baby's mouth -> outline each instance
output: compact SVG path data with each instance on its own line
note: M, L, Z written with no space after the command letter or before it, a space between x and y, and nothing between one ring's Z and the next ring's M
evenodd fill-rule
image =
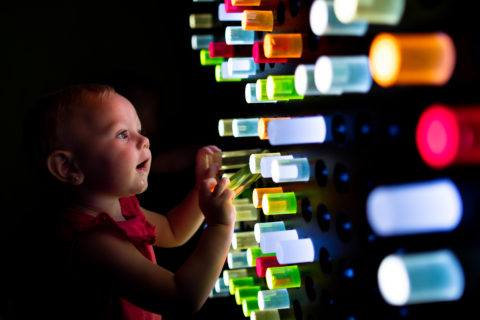
M148 159L147 159L136 166L136 169L140 171L145 171L147 167Z

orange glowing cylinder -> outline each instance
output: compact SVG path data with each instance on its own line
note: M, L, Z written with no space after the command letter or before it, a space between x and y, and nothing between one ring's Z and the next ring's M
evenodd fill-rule
M262 208L262 203L263 195L266 194L279 193L283 193L284 191L282 187L272 187L270 188L255 188L252 193L252 201L255 208Z
M455 66L456 56L455 47L450 37L443 33L415 34L398 34L382 33L375 37L371 45L369 54L370 70L373 78L377 84L384 87L388 87L396 85L442 85L449 81L452 75Z
M303 43L302 34L298 33L293 33L289 34L266 34L263 41L265 57L269 58L299 58L302 56L303 48Z
M265 10L245 10L243 12L241 24L243 30L260 31L272 31L274 24L273 12Z
M267 140L268 138L268 124L271 120L284 119L288 119L288 117L277 117L273 118L260 118L258 122L258 135L261 140Z
M262 1L260 0L231 0L232 5L235 6L260 6L260 5Z

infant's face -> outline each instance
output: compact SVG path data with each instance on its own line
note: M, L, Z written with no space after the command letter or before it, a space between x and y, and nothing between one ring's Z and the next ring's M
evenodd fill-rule
M71 127L73 131L73 147L81 169L85 176L84 183L91 191L118 196L126 196L140 193L146 190L148 184L147 180L151 162L151 153L149 147L149 140L141 134L141 124L133 105L124 97L115 93L102 98L92 98L92 103L77 112Z

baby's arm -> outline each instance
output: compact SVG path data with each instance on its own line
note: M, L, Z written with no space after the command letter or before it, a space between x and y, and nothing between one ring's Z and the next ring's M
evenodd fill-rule
M195 187L188 195L185 200L172 210L166 215L162 215L142 208L148 221L157 227L156 246L163 247L175 247L183 244L191 238L198 229L204 219L204 215L200 209L198 195L201 183L205 180L216 177L220 168L221 162L221 150L215 146L207 146L202 148L197 152L195 169L196 173L196 180Z
M234 225L235 213L231 201L233 194L227 187L228 179L222 179L211 193L210 186L216 184L216 179L210 178L203 181L199 190L200 204L205 213L207 225L203 232L196 249L178 271L173 273L153 263L147 259L128 241L111 232L99 231L82 238L79 244L79 257L87 270L93 270L107 284L113 285L116 293L143 308L155 312L166 315L173 314L177 319L182 314L190 314L200 309L207 298L223 267L227 253L229 249Z

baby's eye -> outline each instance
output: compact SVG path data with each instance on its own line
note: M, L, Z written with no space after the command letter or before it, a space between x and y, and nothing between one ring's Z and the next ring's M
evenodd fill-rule
M128 131L126 130L123 131L117 134L117 138L122 139L127 139L128 137Z

